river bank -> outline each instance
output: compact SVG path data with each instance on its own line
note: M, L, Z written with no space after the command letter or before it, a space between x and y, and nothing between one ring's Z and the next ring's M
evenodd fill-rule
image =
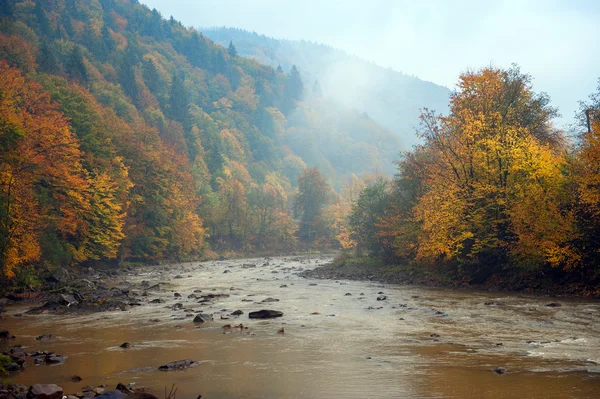
M487 291L498 291L519 292L544 296L562 296L585 297L600 299L600 288L591 279L587 282L584 278L574 279L570 276L566 277L557 270L553 273L531 272L515 269L502 271L501 273L482 270L479 275L457 276L442 269L432 269L409 264L395 265L389 265L377 259L339 256L328 264L303 272L302 276L307 278L340 280L371 281L389 284L412 285L427 287L443 287L459 289L471 289Z
M50 352L64 356L63 362L34 365L32 356L26 357L27 364L21 371L11 373L5 382L27 386L37 383L58 385L65 392L82 393L85 386L109 389L120 383L130 387L147 387L158 397L175 382L179 399L212 398L316 398L320 397L371 398L451 398L472 399L484 397L573 398L582 399L595 398L600 387L600 303L580 298L551 299L521 294L398 285L373 281L321 280L304 276L306 272L333 261L332 256L308 255L155 265L123 271L117 275L87 276L100 292L114 293L127 307L96 312L77 310L78 304L64 305L65 309L28 312L42 305L24 301L7 304L1 326L17 338L0 342L6 352L17 346L27 353ZM160 371L159 366L187 358L194 367L172 372ZM280 318L252 319L249 313L265 309L281 312ZM193 322L198 317L205 322Z

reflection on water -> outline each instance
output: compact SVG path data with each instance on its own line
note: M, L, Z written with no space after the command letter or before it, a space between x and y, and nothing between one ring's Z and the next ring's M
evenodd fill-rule
M126 312L112 312L81 316L61 316L49 315L10 317L23 309L13 308L1 323L28 349L52 350L69 357L64 364L32 366L12 377L11 381L24 384L39 383L58 383L68 392L76 392L84 385L105 385L112 388L119 382L148 386L158 392L175 382L179 398L258 398L596 398L600 395L600 303L582 300L561 300L562 307L547 308L548 299L506 294L431 289L359 282L309 281L295 275L300 269L314 267L314 259L276 258L263 266L264 260L224 261L151 268L126 280L138 284L143 280L166 283L167 291L149 293L147 300L163 297L165 304L146 304ZM185 371L163 372L155 370L161 364L190 357L201 362L199 366ZM247 312L264 308L284 311L284 318L270 320L248 320ZM186 297L196 289L209 293L230 294L205 305ZM197 327L188 316L200 311L215 313L215 322ZM241 323L250 329L223 331L222 325ZM44 333L56 334L57 338L49 342L36 341L35 337ZM219 319L237 309L246 312L239 318ZM507 375L497 375L490 370L498 366L507 368ZM79 375L84 379L78 383L69 382L72 375ZM171 310L176 301L184 304L184 310ZM129 349L118 348L125 340L134 346ZM378 292L384 292L388 300L377 301ZM281 300L273 303L259 303L269 297ZM190 278L172 279L177 273ZM173 298L173 292L181 292L182 298ZM485 306L484 302L494 302L500 306ZM241 267L254 262L257 268ZM276 332L282 326L286 329L283 335Z

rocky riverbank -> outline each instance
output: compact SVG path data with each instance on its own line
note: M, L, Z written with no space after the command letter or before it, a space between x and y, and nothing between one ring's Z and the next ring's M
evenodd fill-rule
M28 387L20 384L9 384L5 385L0 381L0 399L85 399L89 398L106 399L158 399L158 397L148 392L142 388L131 388L119 383L114 390L106 390L104 386L84 386L81 391L70 394L65 393L63 388L55 384L34 384Z
M497 272L482 268L471 275L460 276L441 270L434 270L416 265L388 265L375 259L363 258L340 257L332 262L313 269L304 271L300 275L306 278L338 280L370 281L391 284L412 285L428 287L447 287L495 291L509 291L550 296L582 296L596 298L600 298L600 290L596 281L599 277L573 279L572 276L566 277L557 269L553 273L529 272L516 269Z

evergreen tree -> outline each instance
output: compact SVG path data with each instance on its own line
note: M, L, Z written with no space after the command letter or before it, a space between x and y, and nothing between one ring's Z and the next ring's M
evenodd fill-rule
M285 90L286 96L290 99L298 101L302 99L304 87L302 80L298 71L294 64L292 67L286 83Z
M100 51L102 59L106 59L111 52L115 50L115 42L106 23L104 23L101 32L101 42Z
M209 49L206 42L204 38L201 34L196 31L193 31L189 39L184 42L183 46L182 51L187 57L190 62L195 66L200 68L207 69L209 65L209 55L210 57Z
M283 73L283 69L280 64L279 64L276 69L277 72L279 73Z
M145 59L142 68L142 75L145 83L151 93L158 97L162 92L163 84L162 80L154 63L153 59Z
M224 75L227 71L228 64L224 56L223 52L218 48L214 48L214 49L211 55L211 71L216 74L220 73Z
M38 58L38 63L42 71L52 74L56 74L60 72L61 68L60 62L53 49L46 41L43 41L40 46Z
M327 203L331 188L317 168L304 169L298 180L298 191L294 205L294 214L300 221L298 233L299 238L306 242L311 242L320 235L322 235L326 227L323 220L323 210Z
M232 42L231 40L230 42L227 50L228 54L232 57L236 57L238 55L235 47Z
M136 81L134 66L135 63L133 50L131 52L129 44L125 49L120 66L119 65L118 75L119 81L121 84L126 95L127 95L131 98L133 103L136 103L138 98L138 89Z
M37 18L39 26L39 30L42 35L47 38L52 36L53 31L47 16L42 6L42 2L35 2L35 14Z
M75 44L65 66L65 71L71 78L85 82L87 82L87 73L80 47Z
M189 100L187 92L185 88L185 75L182 73L174 73L172 79L169 95L169 114L170 118L180 122L187 130L189 126Z

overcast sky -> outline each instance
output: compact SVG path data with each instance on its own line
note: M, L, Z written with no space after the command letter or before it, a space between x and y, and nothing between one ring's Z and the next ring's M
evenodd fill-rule
M274 0L140 0L151 8L156 8L166 17L172 16L187 26L202 27L223 26L240 28L277 38L310 40L334 46L383 66L388 67L452 88L463 70L491 65L504 67L516 63L534 78L534 86L537 91L546 91L564 116L560 123L570 123L579 100L583 100L596 89L600 72L600 0L483 1L479 0Z

